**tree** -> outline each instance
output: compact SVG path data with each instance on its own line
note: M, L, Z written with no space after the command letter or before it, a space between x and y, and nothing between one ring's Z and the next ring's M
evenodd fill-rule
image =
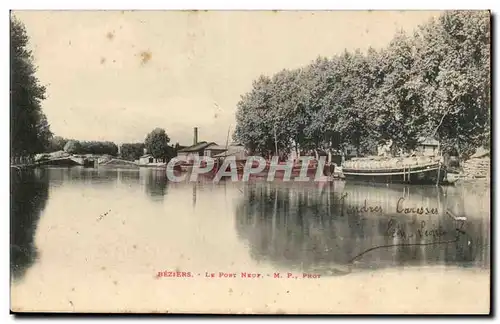
M68 141L68 139L66 139L60 136L55 136L51 138L50 141L49 147L47 151L50 152L62 151Z
M340 75L337 72L338 57L330 59L319 57L304 69L303 78L303 90L301 93L299 101L303 107L302 112L304 123L304 132L301 143L302 147L309 150L328 150L334 147L338 149L339 143L339 134L335 131L336 116L335 112L339 109L336 101L338 96L339 79Z
M79 141L74 140L70 140L65 144L64 149L64 151L70 154L80 154L81 152L82 146Z
M449 11L440 16L437 20L432 20L427 24L421 27L415 36L418 41L416 69L419 73L421 85L420 90L424 95L425 103L424 108L428 118L427 131L439 138L445 151L458 151L460 156L465 158L474 152L481 145L488 146L491 137L490 126L491 115L490 90L490 14L486 11Z
M392 140L394 149L411 150L415 148L424 129L427 117L424 113L421 95L414 73L415 55L413 50L415 46L414 39L401 32L396 35L387 48L382 51L378 57L379 73L383 78L371 102L373 107L372 116L379 139L384 142Z
M152 154L154 158L166 159L172 156L172 149L169 145L170 139L163 128L156 128L146 136L145 143L144 143L148 153Z
M328 94L327 106L333 106L333 128L336 140L334 144L338 145L340 149L344 149L348 145L357 149L358 154L371 153L376 145L376 129L369 114L374 107L372 102L378 79L379 73L378 69L377 54L373 49L369 49L368 53L364 56L359 50L353 53L345 52L340 56L335 58L336 62L331 72L334 76L335 84L333 87L334 91Z
M272 114L272 110L270 101L271 97L271 79L263 75L253 82L253 86L251 92L243 95L237 105L236 118L237 124L233 138L237 141L243 143L249 150L251 154L258 153L265 156L273 153L275 149L274 131L275 127L275 122Z
M45 97L45 88L39 84L39 81L35 75L36 69L34 65L31 51L28 48L28 37L24 25L14 17L11 17L10 24L10 67L11 71L10 96L11 124L10 131L12 156L31 156L38 152L45 151L49 144L49 140L52 136L48 122L41 108L41 102Z
M143 143L123 143L121 147L121 156L122 158L127 160L134 161L138 159L142 156L144 152L145 144Z
M50 149L51 141L53 134L50 130L50 126L46 117L43 113L40 112L37 124L36 123L37 140L35 148L35 152L46 152Z
M377 51L370 49L365 55L359 51L348 52L329 58L320 57L304 68L293 70L283 70L270 77L263 75L253 82L251 91L243 95L237 106L236 119L237 123L234 139L245 145L252 153L271 154L276 150L305 149L343 149L352 144L362 154L371 154L379 143L393 142L393 152L413 150L421 137L433 136L440 141L445 152L457 151L462 157L466 157L480 146L488 147L491 136L490 81L490 14L485 11L453 11L444 13L436 20L431 20L422 26L411 36L399 31L385 49Z

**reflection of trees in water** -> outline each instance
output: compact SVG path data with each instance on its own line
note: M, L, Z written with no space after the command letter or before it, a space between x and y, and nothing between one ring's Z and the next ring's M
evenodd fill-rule
M133 186L137 186L140 182L140 175L139 170L135 169L120 169L122 170L117 170L118 179L121 184L124 185L132 187Z
M50 178L52 183L81 183L96 186L128 186L130 187L140 185L144 186L146 194L154 199L165 196L167 192L167 178L165 169L142 168L140 169L124 169L108 167L91 168L75 167L70 168L51 168L47 170L50 172Z
M334 186L321 190L314 190L298 187L278 187L272 184L259 183L246 188L242 203L236 208L236 224L239 235L250 243L252 257L258 260L266 259L280 266L310 270L346 265L356 256L373 247L397 244L417 244L458 240L454 243L419 246L401 246L376 249L360 257L354 264L358 267L378 268L401 265L446 264L467 265L478 264L484 266L489 266L489 220L485 217L470 217L464 227L468 234L457 236L457 223L445 214L446 206L455 206L455 202L448 202L443 192L422 189L398 190L360 186L353 187L348 185L336 192ZM404 196L406 206L439 206L439 215L406 215L396 212L397 200ZM363 206L365 199L367 206L382 206L383 212L359 212L352 206ZM400 237L392 237L390 228L397 230ZM428 231L440 229L440 233L434 236Z
M114 185L117 181L119 177L119 170L104 167L100 168L85 168L78 166L75 167L65 168L57 168L51 167L47 169L50 175L50 180L52 185L56 185L58 182L63 183L80 183L103 186L104 185Z
M37 257L37 251L34 242L34 238L40 215L44 208L49 196L47 171L43 169L16 171L11 171L11 197L10 232L10 261L11 275L14 280L21 279L27 270L35 261Z
M145 184L145 189L147 194L154 199L162 199L167 193L167 184L168 180L165 169L147 169L143 171L141 169L141 176Z

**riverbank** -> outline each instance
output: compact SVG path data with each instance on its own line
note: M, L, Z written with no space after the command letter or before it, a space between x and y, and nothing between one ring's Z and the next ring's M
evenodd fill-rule
M454 176L452 181L449 182L455 185L486 185L490 186L491 182L491 176L487 177L478 178L472 177L467 177L463 175L456 175L458 176Z

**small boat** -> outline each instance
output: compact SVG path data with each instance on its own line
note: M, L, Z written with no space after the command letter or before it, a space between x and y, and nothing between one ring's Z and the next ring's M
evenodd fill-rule
M355 158L345 162L342 166L342 172L345 177L346 181L356 181L380 183L394 183L417 184L438 184L446 182L446 168L439 158L431 157L395 157L391 158L377 157Z

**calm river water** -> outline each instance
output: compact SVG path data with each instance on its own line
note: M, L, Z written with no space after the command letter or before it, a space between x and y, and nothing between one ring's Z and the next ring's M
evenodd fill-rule
M384 311L387 304L403 303L402 309L392 305L388 310L404 312L415 305L413 299L435 297L443 306L438 309L453 311L455 306L443 304L443 299L454 298L470 306L466 295L478 302L477 296L484 296L485 304L489 297L490 235L490 191L487 185L464 185L452 187L382 186L357 185L343 182L317 183L219 182L169 183L164 170L144 169L84 169L75 167L41 169L11 174L11 306L13 310L95 311L306 312L347 312ZM406 285L417 297L395 294ZM361 308L352 306L360 299L371 305ZM258 275L258 279L242 277L242 273ZM459 296L452 289L463 289ZM166 277L158 278L159 271ZM324 300L337 300L327 304Z

